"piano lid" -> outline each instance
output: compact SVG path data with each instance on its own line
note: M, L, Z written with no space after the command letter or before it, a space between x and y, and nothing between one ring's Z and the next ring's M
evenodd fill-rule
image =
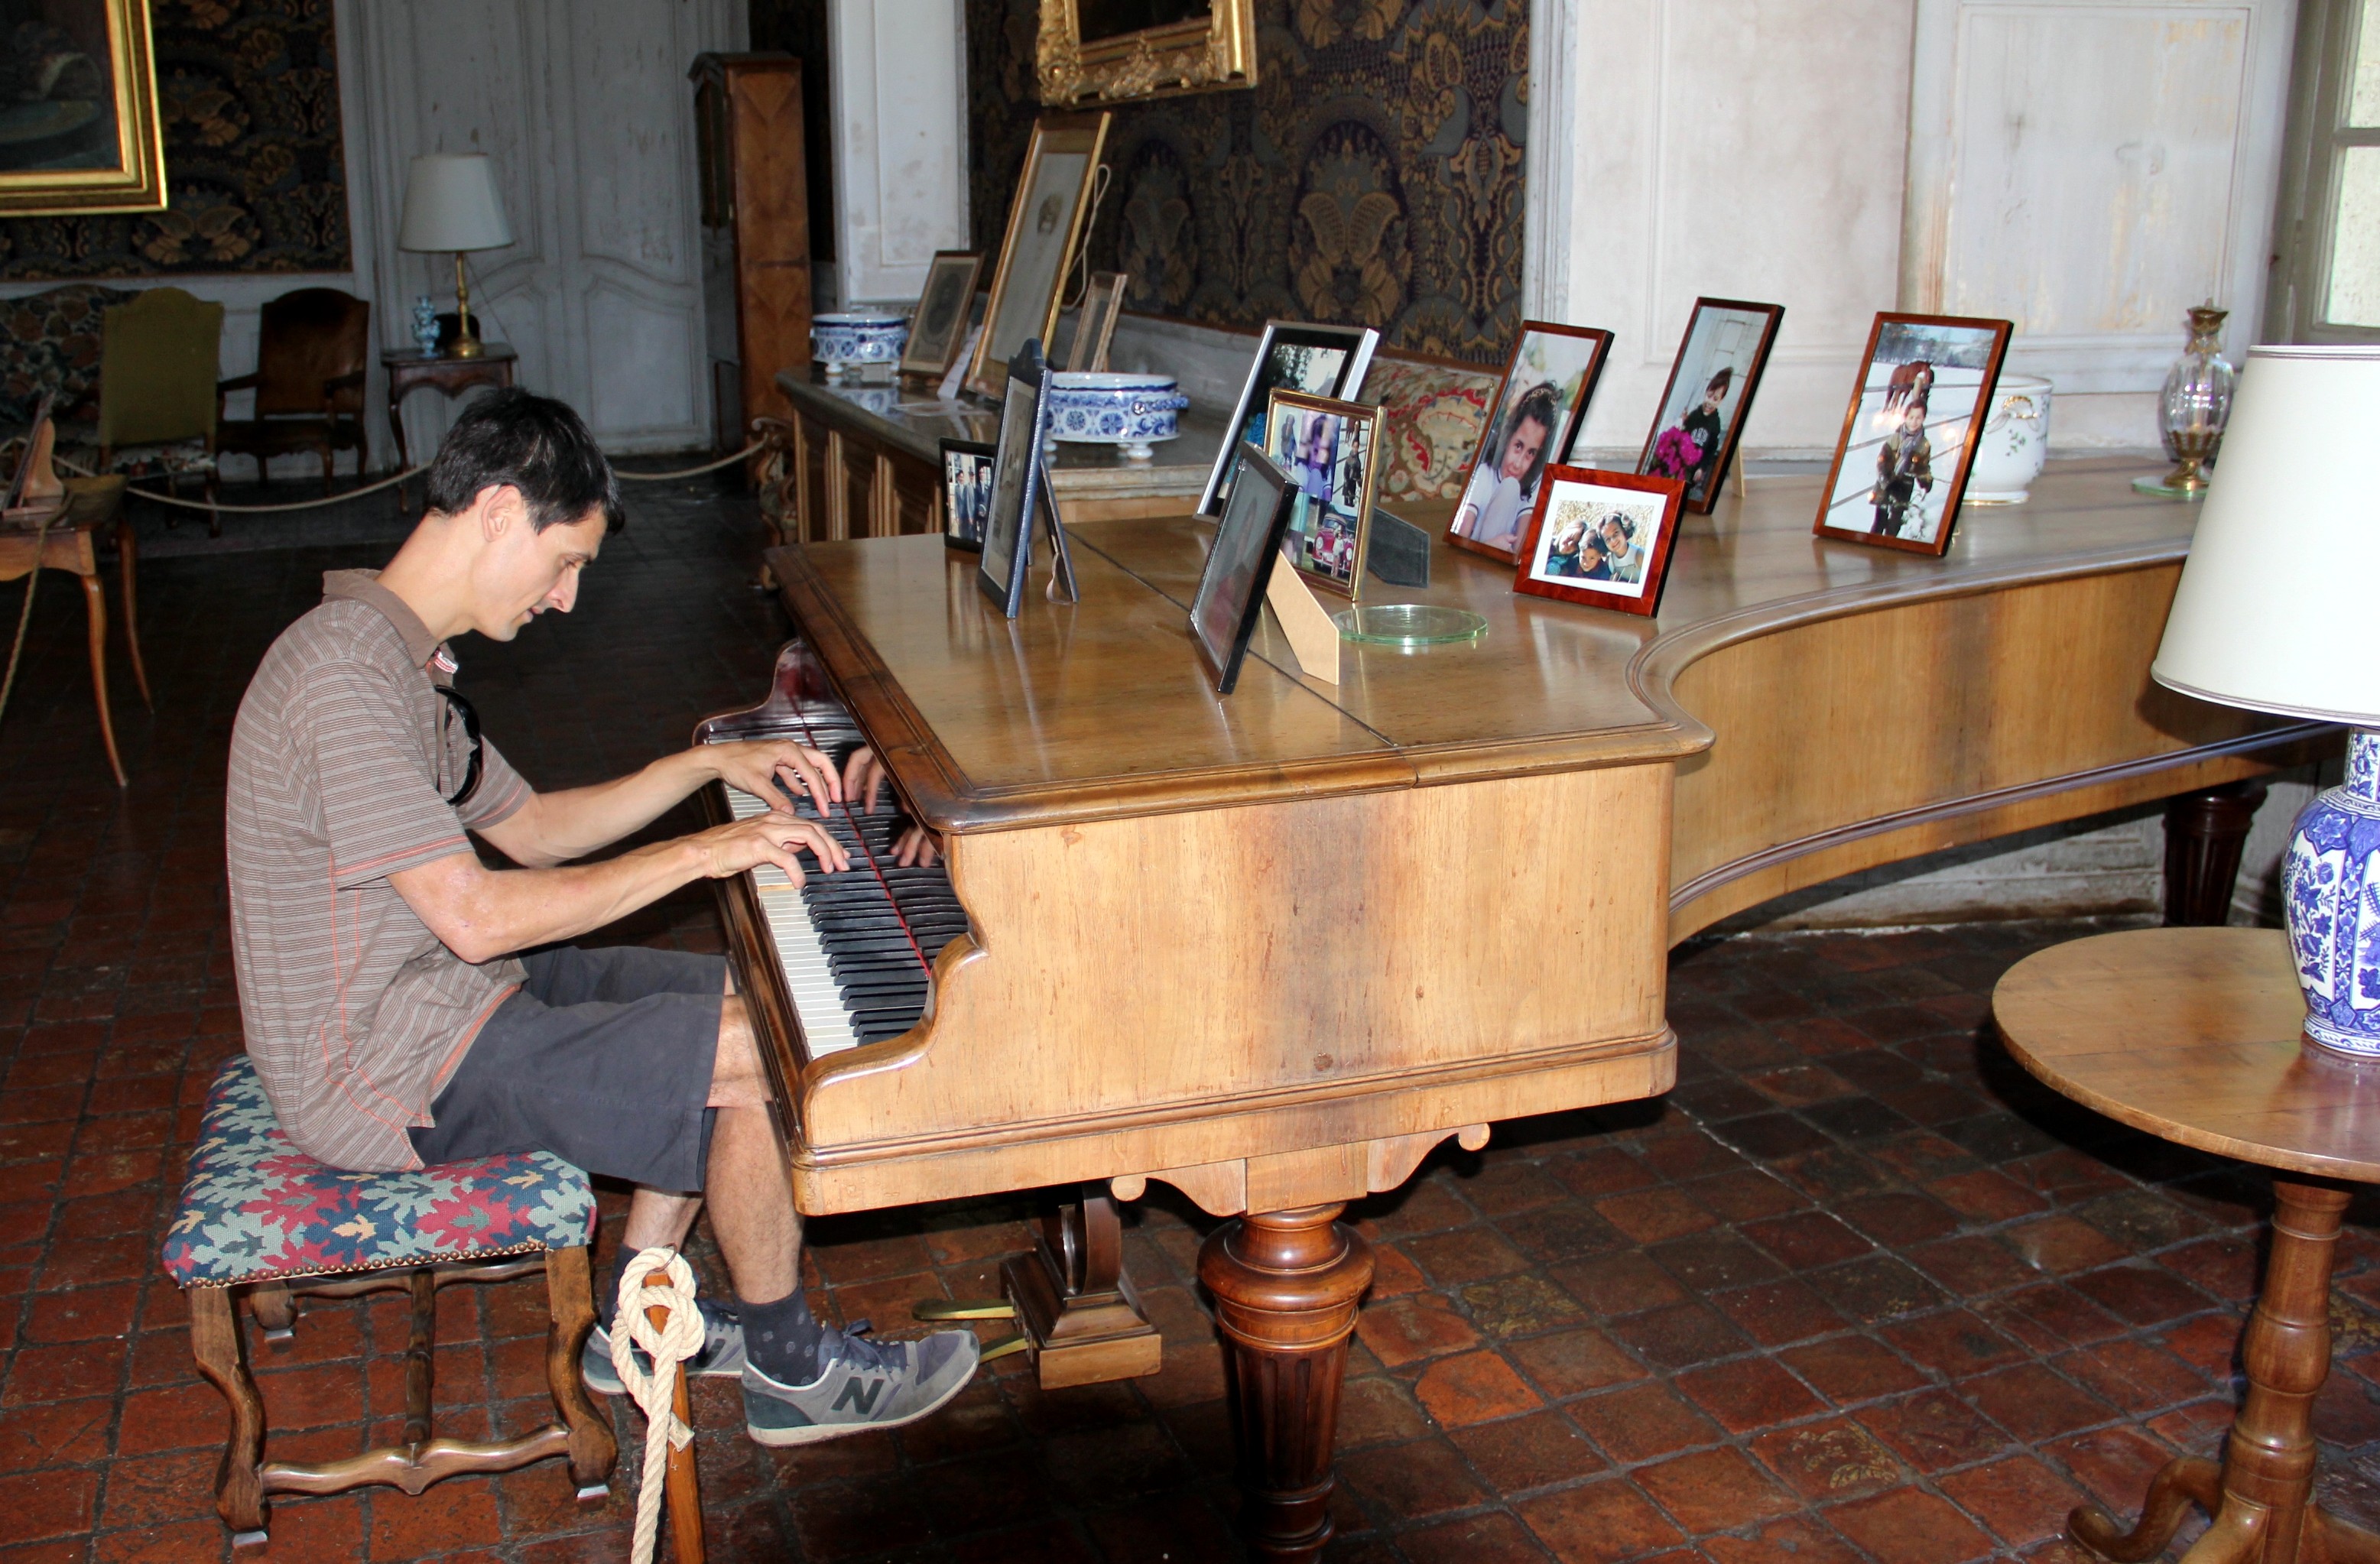
M1709 517L1685 516L1660 617L1649 621L1512 593L1512 568L1438 545L1430 588L1411 590L1367 578L1365 600L1442 602L1485 614L1490 628L1479 642L1415 651L1343 643L1339 686L1304 677L1269 624L1261 628L1237 690L1216 697L1187 635L1186 609L1212 527L1185 516L1073 526L1082 602L1051 605L1032 588L1018 621L1003 621L974 590L975 556L947 552L937 534L811 545L770 552L787 605L929 823L942 830L1014 827L1674 758L1706 748L1709 734L1670 697L1669 682L1688 661L1717 647L1786 625L1917 597L1953 596L2005 581L2165 564L2187 552L2191 508L2132 495L2120 460L2054 464L2025 507L1965 509L1950 553L1940 560L1811 538L1817 479L1760 480ZM1442 530L1444 515L1413 507L1414 521Z

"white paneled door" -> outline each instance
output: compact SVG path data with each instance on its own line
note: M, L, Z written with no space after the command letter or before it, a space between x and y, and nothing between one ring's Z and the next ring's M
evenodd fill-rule
M481 334L517 349L519 382L572 402L613 452L693 448L709 443L710 418L700 280L690 67L698 53L743 47L743 6L726 0L409 0L357 6L349 90L364 93L368 144L350 152L351 166L369 178L377 239L375 321L382 346L406 346L413 301L422 292L453 309L452 260L395 250L407 166L419 152L485 152L493 159L516 244L471 257L475 314L483 311ZM449 424L452 409L432 393L419 393L405 405L407 438L418 461Z

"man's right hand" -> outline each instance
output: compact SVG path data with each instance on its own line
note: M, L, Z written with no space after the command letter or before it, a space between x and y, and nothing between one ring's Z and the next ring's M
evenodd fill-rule
M697 851L706 877L720 879L768 863L776 866L798 887L806 879L795 855L807 851L828 873L848 868L848 855L821 824L771 812L710 829L686 839Z

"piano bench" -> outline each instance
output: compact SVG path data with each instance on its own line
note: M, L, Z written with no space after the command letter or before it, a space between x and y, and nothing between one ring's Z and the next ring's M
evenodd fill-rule
M249 1060L230 1061L215 1079L162 1258L166 1272L187 1293L197 1366L230 1403L232 1429L217 1478L216 1508L237 1546L264 1541L269 1494L332 1494L379 1483L416 1495L450 1474L503 1472L564 1455L583 1499L604 1492L617 1454L609 1419L595 1411L580 1376L579 1357L594 1323L589 1262L597 1210L587 1174L544 1152L491 1157L395 1173L355 1173L331 1168L299 1152L283 1134ZM407 1291L412 1300L402 1443L326 1463L266 1462L264 1412L235 1301L243 1295L268 1339L292 1334L295 1296L346 1298L375 1291ZM431 1434L435 1294L440 1286L495 1282L543 1273L548 1294L547 1376L559 1420L519 1437L488 1442L439 1438Z

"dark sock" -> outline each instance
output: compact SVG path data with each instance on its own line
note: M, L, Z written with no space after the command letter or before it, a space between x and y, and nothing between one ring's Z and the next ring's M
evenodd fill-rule
M618 1292L628 1264L638 1252L624 1243L615 1252L610 1267L597 1291L596 1304L600 1321L608 1333L614 1318Z
M738 1298L747 1358L767 1376L783 1385L805 1385L818 1377L823 1328L813 1315L804 1293L798 1288L784 1298L761 1304Z

